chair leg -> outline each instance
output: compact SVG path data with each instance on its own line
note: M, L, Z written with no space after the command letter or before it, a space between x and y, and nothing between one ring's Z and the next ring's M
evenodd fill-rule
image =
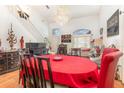
M23 76L24 88L26 88L26 78L24 74Z
M18 84L20 84L21 78L20 72L19 74L19 79Z

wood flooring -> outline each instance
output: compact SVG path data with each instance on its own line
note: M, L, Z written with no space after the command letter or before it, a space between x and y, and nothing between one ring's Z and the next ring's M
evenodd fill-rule
M19 71L17 70L18 71L14 71L6 74L0 75L0 88L15 88L19 87L18 81L19 79L18 80L19 75Z
M22 87L18 84L19 76L19 71L17 70L18 71L14 71L6 74L0 75L0 88L18 88ZM115 82L114 87L117 88L124 88L124 85L119 81L115 80Z

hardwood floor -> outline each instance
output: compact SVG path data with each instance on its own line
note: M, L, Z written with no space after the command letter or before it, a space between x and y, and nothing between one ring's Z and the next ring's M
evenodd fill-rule
M0 75L0 88L19 88L20 86L18 83L18 77L19 79L18 75L19 77L19 71L13 71L15 72L11 72L6 74ZM120 83L122 82L115 80L115 82L114 87L117 88L124 88L124 85Z
M115 80L114 84L115 82L114 87L117 88L124 88L124 84L121 83L121 81Z
M13 71L15 72L11 72L6 74L0 75L0 88L15 88L19 87L18 81L19 71Z

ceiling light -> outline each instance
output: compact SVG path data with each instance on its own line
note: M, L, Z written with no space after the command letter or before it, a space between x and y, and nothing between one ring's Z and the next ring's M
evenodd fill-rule
M55 22L60 25L62 26L68 22L69 18L67 15L67 8L64 7L66 6L58 6L56 11L55 18Z

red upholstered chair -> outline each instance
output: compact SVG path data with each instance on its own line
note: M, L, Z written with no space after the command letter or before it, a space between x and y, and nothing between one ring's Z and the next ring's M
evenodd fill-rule
M113 52L119 51L119 49L115 48L104 48L101 58L100 68L101 66L103 57L107 54Z
M101 60L102 63L103 56L104 56L109 53L119 51L119 49L115 48L104 48Z
M91 85L89 81L89 84L84 85L84 87L95 88L95 87L100 88L113 88L114 86L114 81L115 77L116 67L120 57L124 54L123 53L119 51L115 51L115 52L108 53L109 54L104 54L103 59L102 57L102 62L100 72L98 75L99 79L98 77L98 83L96 83L92 84L92 79L91 81ZM104 51L104 53L106 53L109 51ZM107 48L106 50L108 50ZM90 86L87 86L88 85Z
M123 53L119 51L114 52L110 53L109 53L103 56L102 61L101 68L99 76L98 84L98 88L113 88L114 86L114 82L116 67L119 59L123 54Z

